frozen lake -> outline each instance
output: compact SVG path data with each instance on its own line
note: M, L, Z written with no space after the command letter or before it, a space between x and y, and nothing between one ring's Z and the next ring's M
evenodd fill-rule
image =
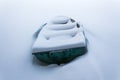
M119 44L120 38L120 1L118 0L33 0L19 0L21 1L13 0L0 0L0 80L120 80L120 42ZM88 53L85 55L80 57L68 64L59 66L55 65L39 65L38 63L34 62L33 55L31 54L31 50L34 40L35 40L33 36L34 33L43 23L58 15L62 15L66 16L71 17L77 21L79 21L83 24L88 41Z

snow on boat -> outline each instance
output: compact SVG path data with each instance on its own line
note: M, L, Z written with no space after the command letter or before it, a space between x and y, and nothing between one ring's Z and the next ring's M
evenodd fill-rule
M33 46L32 50L32 54L36 56L38 60L39 60L46 63L53 64L60 64L69 62L77 57L82 55L86 53L87 51L87 43L83 28L81 25L81 24L78 23L74 20L68 17L63 16L59 16L57 17L56 17L42 26L41 31L40 29L38 34L37 32L38 35L36 40Z

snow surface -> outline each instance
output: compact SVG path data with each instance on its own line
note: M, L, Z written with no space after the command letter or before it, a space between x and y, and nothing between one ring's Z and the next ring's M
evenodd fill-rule
M67 23L70 19L69 17L63 16L57 16L50 21L50 22L54 24L63 24Z
M120 80L120 0L33 0L0 0L0 80ZM44 65L40 64L35 61L34 60L33 56L31 53L32 46L34 41L35 41L34 37L34 33L37 29L38 31L39 26L48 20L57 15L64 15L70 17L71 17L77 21L81 21L81 23L83 23L88 41L88 53L85 55L78 58L70 63L63 65L58 66L56 65Z

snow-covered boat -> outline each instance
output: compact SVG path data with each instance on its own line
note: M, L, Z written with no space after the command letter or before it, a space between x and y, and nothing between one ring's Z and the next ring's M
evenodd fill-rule
M63 16L59 16L52 19L52 20L48 22L44 25L42 27L37 34L38 34L37 38L33 46L32 50L32 54L36 56L38 60L39 60L46 63L55 64L53 63L58 64L65 63L69 62L77 57L82 55L86 53L87 49L87 43L86 38L85 36L83 27L79 23L72 19L68 17Z

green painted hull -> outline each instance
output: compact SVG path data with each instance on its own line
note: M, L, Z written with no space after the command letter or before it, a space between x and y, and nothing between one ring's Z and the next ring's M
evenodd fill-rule
M71 61L77 57L82 55L86 53L87 51L86 47L80 47L78 48L74 48L62 50L55 51L41 52L33 53L33 55L35 55L37 59L43 62L50 64L57 64L66 63Z

